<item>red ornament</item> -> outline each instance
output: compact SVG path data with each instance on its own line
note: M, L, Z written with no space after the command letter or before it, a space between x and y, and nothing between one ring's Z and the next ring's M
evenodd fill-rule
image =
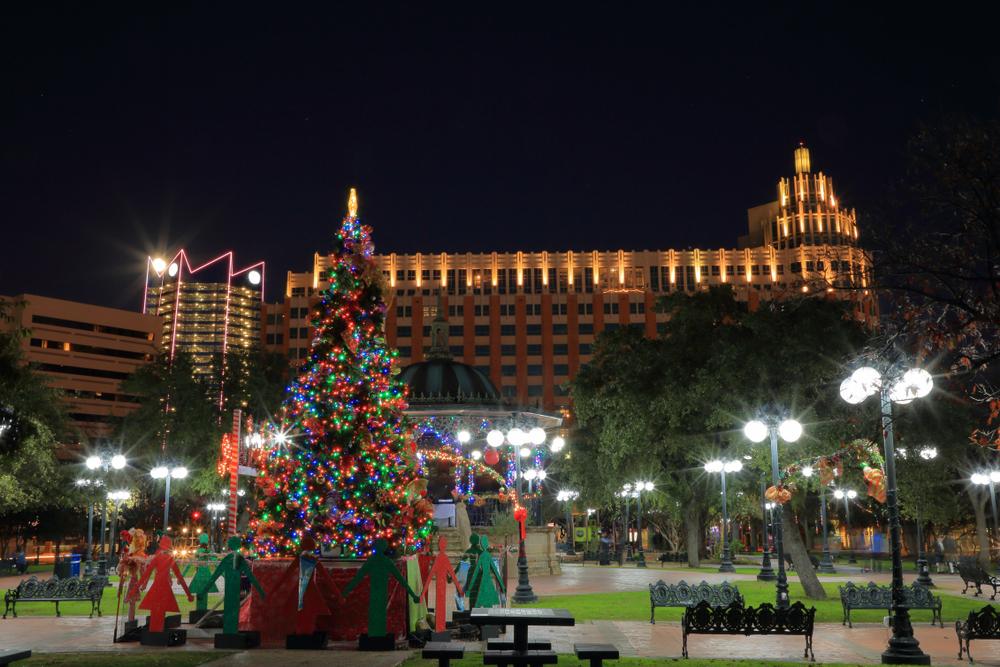
M497 450L491 448L486 450L484 457L485 462L489 465L496 465L499 461L499 455Z

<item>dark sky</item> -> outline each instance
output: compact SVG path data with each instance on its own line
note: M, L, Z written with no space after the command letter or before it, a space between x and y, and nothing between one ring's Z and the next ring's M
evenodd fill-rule
M904 175L903 144L922 121L933 122L943 113L996 114L1000 97L999 14L987 3L733 4L734 10L703 2L681 12L673 3L439 2L275 3L217 2L194 3L9 3L0 15L0 151L0 294L30 293L138 310L146 256L185 247L196 262L235 249L238 265L267 261L269 302L283 291L285 271L310 271L314 251L324 251L345 212L348 188L358 188L361 218L375 228L376 252L491 252L731 247L746 230L746 208L773 200L777 179L793 172L793 150L802 141L811 149L813 169L830 174L842 202L864 213L885 202L887 183Z

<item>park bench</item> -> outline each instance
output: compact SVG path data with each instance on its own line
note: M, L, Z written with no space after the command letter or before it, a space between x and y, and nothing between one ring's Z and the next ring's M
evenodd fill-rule
M602 667L602 663L604 659L615 660L620 658L618 648L611 644L574 643L574 652L579 660L589 660L591 667Z
M438 660L439 667L449 667L451 659L462 659L464 655L464 643L442 642L429 642L423 647L422 654L422 659Z
M978 611L970 611L966 621L956 620L956 631L959 641L959 649L958 659L962 659L963 652L968 656L969 664L974 664L968 644L974 639L1000 639L1000 614L993 605L987 605Z
M956 563L955 566L960 576L965 584L965 589L961 592L965 594L971 584L976 587L976 597L982 593L981 585L986 585L991 586L994 592L991 596L991 600L995 598L1000 581L996 578L990 575L976 565L960 563Z
M801 601L797 601L787 609L774 607L771 603L764 603L757 607L746 607L735 601L727 607L712 607L708 601L702 601L695 605L687 608L682 617L682 656L688 659L687 640L689 634L722 634L747 636L770 634L781 636L800 635L805 636L805 646L804 657L808 657L815 662L812 646L813 631L816 608L812 607L807 610Z
M844 620L842 624L852 628L850 614L853 609L867 609L890 610L892 603L891 586L879 586L873 582L860 587L850 582L845 586L838 586L844 613ZM918 584L903 588L910 611L917 610L932 610L932 627L936 620L943 629L943 622L941 618L942 601L940 597L934 595L925 587Z
M16 605L20 603L33 602L55 602L57 617L61 616L59 609L59 602L82 601L90 601L92 606L90 617L96 612L101 616L100 604L108 577L99 576L61 579L55 576L45 580L38 580L34 575L26 580L22 580L16 588L8 590L4 597L5 605L4 620L9 612L13 612L13 617L17 618Z
M514 650L514 640L497 639L487 639L487 650ZM529 641L527 645L528 650L551 650L551 641Z
M598 562L602 565L609 564L616 561L620 566L622 562L623 552L619 551L586 551L583 554L582 563L583 567L587 561Z
M682 563L687 562L687 552L666 552L659 555L657 559L661 564L661 568L668 562L675 562Z
M735 602L741 605L745 604L744 597L739 593L738 586L725 582L719 585L710 585L703 581L696 586L692 586L683 581L673 585L668 585L661 580L654 584L650 584L651 624L655 624L655 608L660 607L689 607L703 601L707 602L711 607L726 607Z

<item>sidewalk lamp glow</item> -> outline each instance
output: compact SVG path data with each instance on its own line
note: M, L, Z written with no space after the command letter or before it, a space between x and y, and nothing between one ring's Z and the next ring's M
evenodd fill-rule
M531 456L531 449L527 447L524 447L520 449L520 456L526 458Z
M807 477L811 477L813 474L813 468L809 466L807 466L802 469L802 472L803 476Z
M845 498L845 496L849 499L853 499L857 496L857 492L852 489L845 492L845 491L841 489L834 490L834 495L837 499L841 499Z
M540 445L544 443L546 438L545 431L539 427L535 427L530 430L528 434L528 438L532 443L536 445Z
M537 471L534 469L530 469L522 473L522 477L530 481L535 479L537 476Z
M748 439L754 442L761 442L767 437L768 431L766 425L762 422L758 420L754 420L747 423L744 428L744 433Z
M161 257L153 260L152 264L154 269L158 275L162 274L167 265L165 261Z
M253 270L248 273L248 278L251 284L256 285L260 284L261 280L261 275L257 270Z
M937 452L936 448L930 447L925 448L921 449L920 455L923 459L928 460L935 458L937 456Z
M487 438L487 442L489 446L496 448L502 445L504 440L504 436L502 432L498 430L493 430L488 433Z
M562 450L565 445L565 441L562 437L556 436L553 440L549 448L554 452L558 452Z
M462 430L457 433L457 438L459 442L464 444L469 442L471 438L471 434L466 430Z
M473 459L478 461L482 456L482 454L481 450L477 449L476 449L471 452L471 456Z
M921 398L927 396L933 388L933 378L926 370L917 368L906 371L902 376L889 390L889 397L891 401L901 405L908 404L916 398ZM841 396L847 403L858 404L881 389L881 376L876 369L869 367L863 367L858 369L842 382L840 390Z
M161 466L154 468L150 471L150 475L155 479L162 479L167 477L168 473L168 469L164 466ZM88 464L89 466L89 459Z
M787 442L794 442L798 440L802 433L802 427L800 423L792 419L783 421L779 426L778 431L780 437Z

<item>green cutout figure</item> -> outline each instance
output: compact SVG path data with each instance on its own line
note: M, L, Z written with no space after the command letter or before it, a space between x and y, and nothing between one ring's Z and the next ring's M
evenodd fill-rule
M388 582L389 576L395 577L415 602L419 603L421 597L413 592L395 564L385 553L388 548L388 542L383 538L378 538L374 544L374 552L365 562L341 594L341 599L345 600L347 595L354 586L367 574L370 579L368 637L386 637L386 628L388 597Z
M470 580L473 586L477 588L477 596L475 606L488 608L500 603L500 599L497 593L497 589L494 585L492 575L496 575L496 580L501 592L505 593L503 579L492 556L488 550L488 538L483 536L480 542L482 549L474 569L470 570Z
M199 591L196 596L196 610L207 610L208 593L217 593L219 588L212 582L209 588L206 584L211 578L212 572L207 563L216 561L216 558L207 547L209 540L208 534L203 533L199 538L200 547L196 552L195 558L199 561L195 574L189 585L192 591ZM193 564L189 564L181 575L186 576Z
M253 574L246 560L239 552L240 539L234 536L229 538L227 545L230 552L219 564L211 578L197 590L191 591L200 596L207 591L207 587L213 584L222 575L225 582L223 624L223 633L228 634L238 634L238 630L240 603L240 582L241 574L245 574L251 583L258 591L263 599L266 594Z
M469 599L469 609L475 608L478 597L478 582L474 581L473 574L480 555L484 552L480 542L481 538L478 534L472 534L469 539L470 547L464 553L460 562L469 561L469 567L464 584L465 591Z

